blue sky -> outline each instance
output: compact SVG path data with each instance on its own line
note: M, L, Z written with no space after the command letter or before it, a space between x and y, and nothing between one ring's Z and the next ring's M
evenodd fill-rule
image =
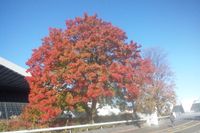
M41 39L47 35L49 27L65 28L65 22L67 19L71 19L77 16L82 16L85 11L90 15L96 14L105 21L108 21L124 30L127 34L129 40L133 40L141 44L143 48L156 47L162 47L168 54L168 58L170 65L176 76L177 93L179 100L188 99L200 98L200 19L200 0L116 0L73 0L69 1L65 0L0 0L0 56L5 58L27 69L25 63L31 55L33 49L39 47L41 44Z

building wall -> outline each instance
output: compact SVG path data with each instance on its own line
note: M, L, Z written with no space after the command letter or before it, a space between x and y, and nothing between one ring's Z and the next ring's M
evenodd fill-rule
M0 91L1 89L0 94L0 119L8 119L13 116L19 115L22 111L24 106L28 103L28 92L18 91L17 87L16 90L10 89L9 88L0 86ZM10 91L7 91L8 90ZM12 90L14 91L11 91Z

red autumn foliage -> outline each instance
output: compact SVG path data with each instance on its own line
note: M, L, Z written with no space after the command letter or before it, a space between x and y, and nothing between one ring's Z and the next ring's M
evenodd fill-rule
M27 64L29 67L28 72L30 72L32 76L27 78L30 86L29 104L24 113L27 119L32 118L32 121L45 122L56 117L63 110L67 109L71 110L76 108L78 103L84 104L85 109L91 115L96 108L96 104L100 98L107 97L113 97L115 94L115 89L120 89L125 88L128 90L128 94L129 99L136 98L139 92L139 85L142 81L147 79L146 74L150 69L148 62L143 60L140 55L139 47L134 42L126 43L127 38L125 32L109 23L97 18L97 16L88 16L86 13L83 18L78 17L73 20L68 20L66 23L67 28L63 30L60 29L50 28L49 36L44 38L41 46L33 51L32 57L28 60ZM92 107L88 106L87 102L92 102Z

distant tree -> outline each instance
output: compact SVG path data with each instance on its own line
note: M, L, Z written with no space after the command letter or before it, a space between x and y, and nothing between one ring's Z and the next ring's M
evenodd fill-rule
M141 92L142 95L138 97L137 103L138 109L142 112L151 114L152 113L157 109L158 113L158 115L161 115L165 113L169 113L171 104L172 105L175 104L176 95L174 89L175 89L174 78L173 72L171 70L167 61L167 57L165 52L162 50L158 48L151 48L144 50L143 55L144 58L152 61L154 68L155 69L151 76L152 78L152 83L145 86L141 89L142 93Z
M30 86L29 104L25 110L24 116L31 121L36 122L46 122L54 118L65 110L85 111L87 114L90 121L92 121L97 111L97 103L101 104L109 101L116 95L124 95L123 91L125 88L128 93L124 94L130 99L134 99L138 96L139 90L138 83L141 76L145 77L144 73L142 72L144 67L145 61L141 58L139 48L134 42L127 43L125 32L109 23L97 18L97 16L89 16L85 13L84 17L78 17L73 20L69 20L66 22L67 28L64 30L52 28L50 30L49 36L44 38L41 46L33 51L32 57L28 60L27 64L29 67L28 72L30 72L32 76L27 78Z

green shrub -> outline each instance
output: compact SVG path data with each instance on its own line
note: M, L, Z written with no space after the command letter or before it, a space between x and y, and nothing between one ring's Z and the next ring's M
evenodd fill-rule
M5 123L7 122L3 120L1 121L0 122L0 132L7 131L8 127L7 123Z

